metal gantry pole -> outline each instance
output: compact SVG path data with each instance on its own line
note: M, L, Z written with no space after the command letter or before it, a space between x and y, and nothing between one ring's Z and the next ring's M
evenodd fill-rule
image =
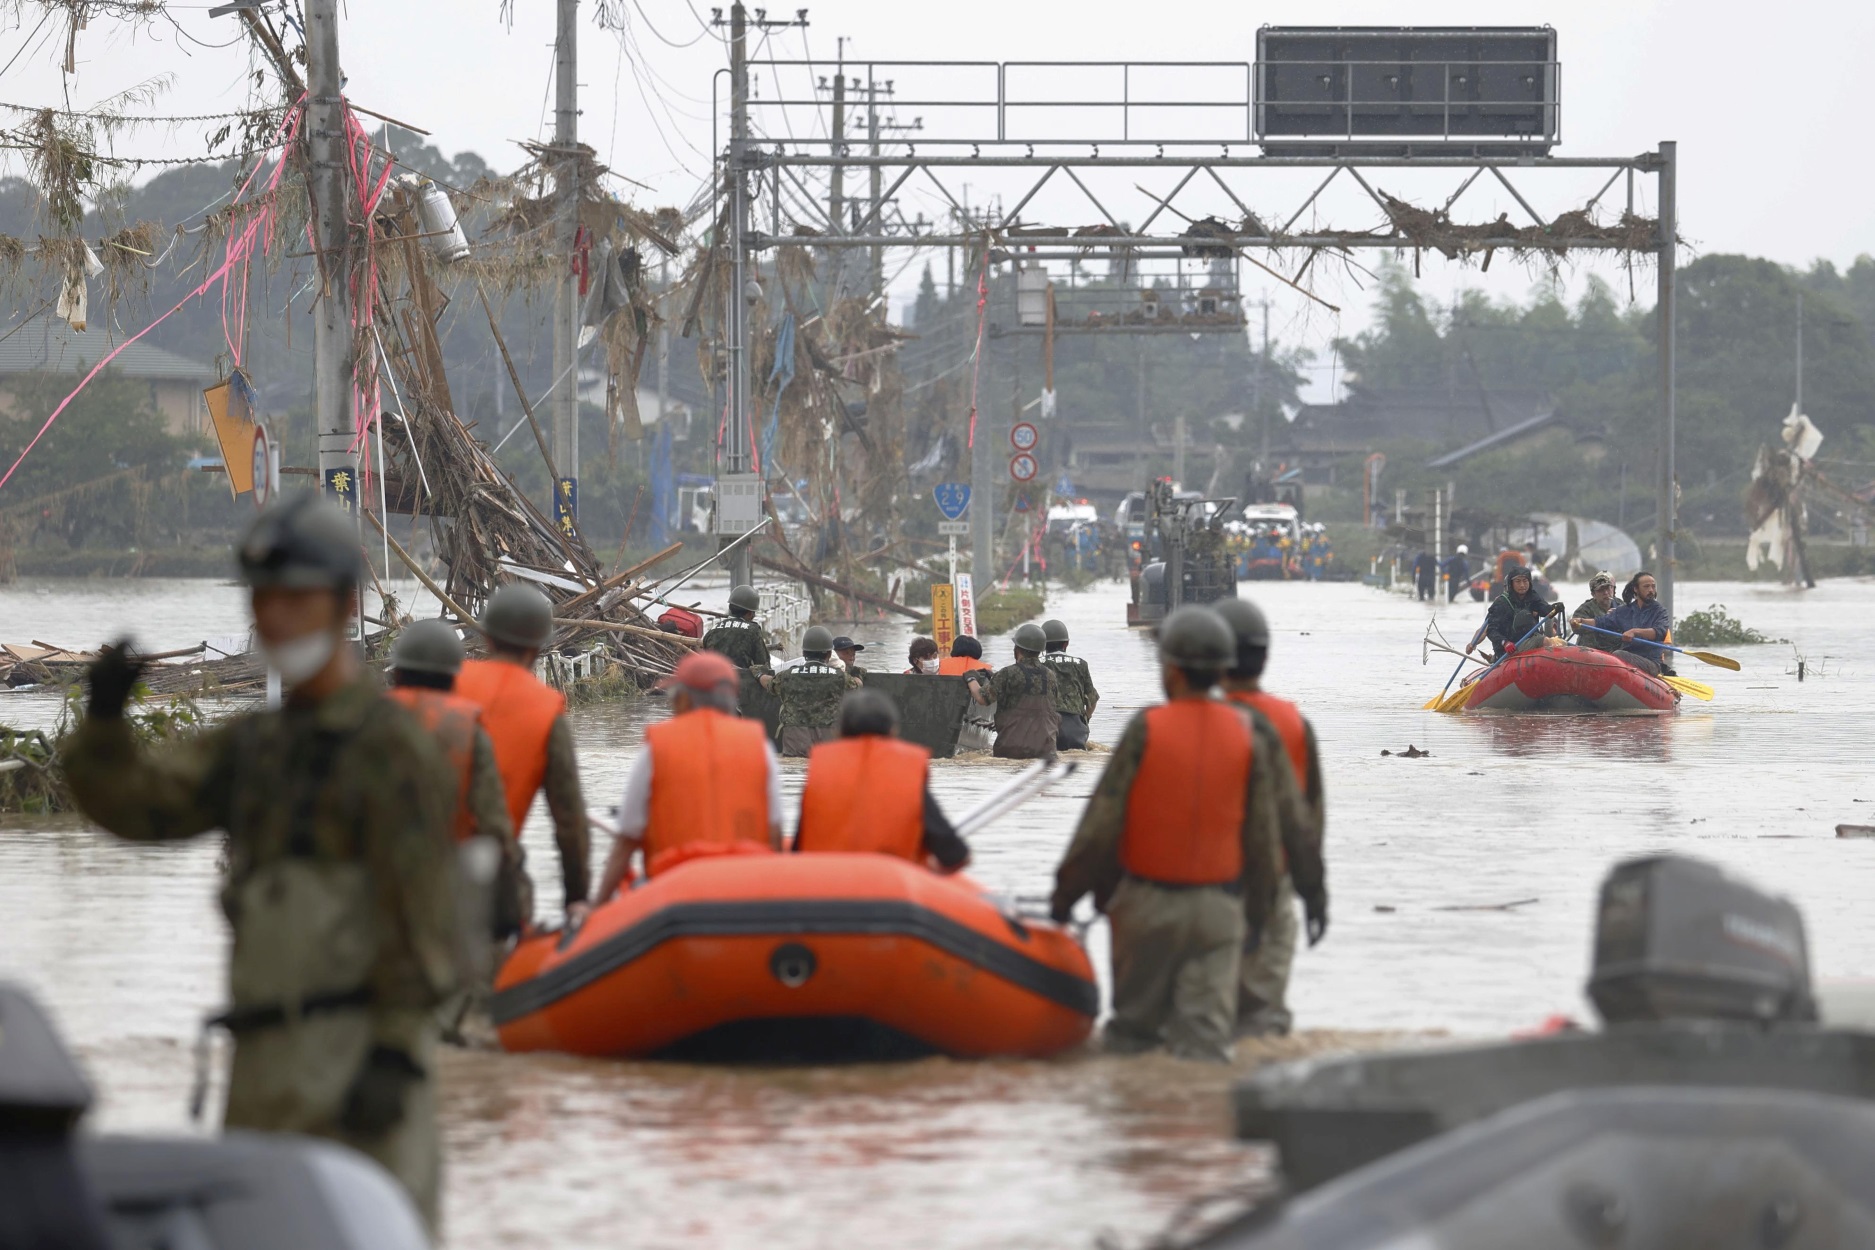
M352 405L354 358L351 318L349 232L344 198L347 190L344 112L337 32L337 0L308 0L305 9L307 24L308 147L315 236L321 273L315 325L315 413L322 490L348 509L358 504L357 472Z
M1660 602L1671 619L1673 612L1677 526L1677 487L1675 463L1676 417L1676 382L1675 277L1677 233L1676 183L1677 143L1663 140L1659 150L1658 278L1657 327L1659 364L1660 440L1658 494L1658 561L1656 575Z
M555 250L564 260L554 287L553 342L553 373L556 380L551 418L553 454L559 479L554 486L554 517L566 529L577 519L579 381L574 365L577 352L578 289L572 272L579 227L577 68L577 0L557 0L555 55L555 189L559 200Z
M731 8L731 132L729 153L731 281L728 296L728 399L722 472L734 475L749 473L749 420L748 301L744 292L749 283L748 247L749 217L747 162L749 147L747 45L747 19L745 7L738 3ZM732 585L750 584L753 578L749 544L742 544L731 555L729 568ZM720 490L717 501L720 510L722 502Z

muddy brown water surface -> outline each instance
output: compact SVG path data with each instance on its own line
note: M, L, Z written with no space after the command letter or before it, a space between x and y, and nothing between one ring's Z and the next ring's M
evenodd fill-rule
M1276 630L1269 686L1300 701L1317 725L1328 788L1332 928L1324 945L1299 955L1292 998L1305 1037L1244 1049L1238 1069L1268 1059L1373 1046L1399 1033L1497 1037L1556 1012L1592 1017L1582 995L1595 887L1615 859L1664 849L1709 857L1801 902L1821 979L1864 978L1875 965L1875 842L1837 840L1836 823L1875 823L1868 708L1875 693L1875 581L1831 581L1802 596L1771 587L1695 583L1679 588L1682 613L1716 602L1789 645L1714 648L1744 662L1741 674L1683 661L1679 671L1717 687L1718 699L1663 718L1444 717L1420 709L1452 669L1449 655L1420 664L1427 606L1357 585L1252 585ZM597 1244L966 1247L994 1240L1034 1246L1142 1245L1207 1193L1251 1199L1270 1175L1266 1150L1228 1140L1227 1071L1162 1059L900 1064L844 1069L732 1069L452 1052L443 1059L448 1245L460 1247ZM226 934L214 906L217 846L129 847L69 819L1 818L0 977L25 982L47 1002L103 1092L95 1128L184 1131L195 1023L220 1002ZM152 650L245 629L240 589L206 581L23 583L0 588L0 641L93 645L128 627ZM1127 715L1157 696L1149 640L1123 628L1123 586L1051 595L1104 694L1093 738L1114 742ZM1041 897L1100 764L1096 755L1069 784L976 838L973 876L1007 896ZM646 700L576 710L588 803L613 804L656 701ZM978 758L933 766L940 801L960 814L1016 767ZM909 631L896 621L840 627L867 644L872 667L902 670ZM525 836L542 899L558 899L553 843L537 806ZM0 724L51 724L58 702L32 693L0 695ZM1467 603L1437 609L1447 636L1464 637L1483 610ZM1094 926L1089 947L1104 966L1105 927ZM1808 680L1796 681L1795 652L1808 657ZM1008 641L991 639L990 658L1006 660ZM1383 756L1413 744L1430 757ZM787 767L790 806L802 772Z

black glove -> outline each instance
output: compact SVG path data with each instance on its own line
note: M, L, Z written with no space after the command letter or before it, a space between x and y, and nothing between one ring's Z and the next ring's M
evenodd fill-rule
M1053 922L1059 925L1066 925L1071 921L1073 910L1074 901L1064 901L1060 896L1056 896L1051 899L1050 908L1050 915Z
M369 1053L347 1092L339 1124L348 1133L361 1138L378 1138L398 1124L405 1114L404 1101L409 1088L426 1077L424 1071L406 1052L376 1045Z
M1322 940L1328 928L1328 901L1325 893L1304 900L1305 924L1308 945L1312 948Z
M109 719L121 719L130 696L149 663L130 651L130 639L122 638L100 650L98 657L88 668L89 697L87 709L89 716Z

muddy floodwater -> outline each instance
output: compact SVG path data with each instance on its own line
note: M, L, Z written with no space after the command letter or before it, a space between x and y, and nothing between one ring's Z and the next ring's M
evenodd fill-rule
M1303 1037L1241 1055L1239 1067L1273 1056L1374 1044L1386 1033L1497 1037L1556 1013L1592 1017L1581 994L1596 884L1615 859L1664 850L1707 856L1801 902L1820 979L1857 979L1875 972L1875 841L1837 839L1837 823L1875 824L1868 709L1875 696L1875 582L1833 581L1802 595L1770 587L1693 583L1678 590L1681 613L1717 602L1783 644L1721 649L1744 662L1739 674L1682 661L1679 671L1715 686L1718 699L1648 718L1443 717L1420 709L1451 672L1451 656L1421 657L1428 606L1353 584L1247 586L1275 625L1269 687L1299 700L1318 728L1329 799L1331 930L1323 946L1299 955L1292 996ZM939 1061L849 1069L732 1070L453 1052L443 1060L448 1242L452 1247L587 1246L941 1247L1143 1245L1211 1193L1248 1199L1269 1175L1266 1151L1227 1139L1226 1071L1160 1059L967 1064ZM0 977L26 982L49 1004L103 1091L98 1128L184 1130L195 1023L220 1002L225 933L214 906L216 844L142 848L117 843L74 820L8 819L0 838ZM152 650L244 629L241 591L215 582L26 583L0 588L0 641L92 645L128 627ZM1104 695L1092 737L1114 742L1126 716L1157 696L1149 640L1123 628L1123 586L1051 595ZM1006 895L1042 896L1100 762L1096 754L1066 788L976 839L973 875ZM655 700L577 710L587 801L601 811L615 802ZM939 800L961 813L1015 767L983 760L934 765ZM876 668L904 668L905 622L846 625ZM538 805L525 837L542 899L558 901L553 844ZM0 695L0 724L43 725L57 719L57 702L31 694ZM1468 602L1436 609L1449 637L1466 637L1483 610ZM1089 943L1104 966L1105 927L1095 925ZM989 657L1007 660L1007 640L992 639ZM790 804L802 773L789 762Z

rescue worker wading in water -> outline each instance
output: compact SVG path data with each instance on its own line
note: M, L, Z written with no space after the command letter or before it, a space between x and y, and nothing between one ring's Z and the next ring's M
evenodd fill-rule
M1020 626L1013 636L1015 662L997 671L988 682L978 682L972 685L972 697L980 706L994 702L996 736L992 753L997 758L1034 759L1052 756L1056 753L1061 721L1056 705L1058 688L1057 676L1039 661L1047 642L1041 627L1031 623Z
M928 790L929 753L925 748L898 740L899 714L892 700L876 690L857 690L845 696L840 713L840 739L815 746L810 756L793 850L800 852L874 852L893 855L921 864L931 861L942 871L953 872L966 866L971 854Z
M1051 618L1042 625L1047 649L1040 658L1054 675L1057 683L1056 706L1060 719L1057 741L1057 750L1084 750L1089 741L1089 723L1099 700L1099 691L1095 688L1087 661L1068 654L1069 632L1065 622Z
M780 851L780 767L761 722L736 715L738 680L736 668L719 654L697 651L681 660L665 686L671 699L671 718L647 728L644 745L630 769L618 821L618 833L602 875L598 898L609 898L627 878L633 854L642 850L647 876L653 876L676 860L680 851L696 853L695 848L753 851Z
M1284 819L1300 821L1294 778L1275 733L1248 710L1212 695L1221 675L1234 662L1235 638L1221 619L1207 608L1185 606L1164 620L1160 637L1161 678L1168 702L1136 714L1118 742L1058 869L1050 914L1064 924L1084 893L1108 916L1112 936L1113 1010L1102 1040L1110 1052L1138 1053L1163 1047L1179 1057L1229 1061L1246 929L1261 930L1277 891Z
M1268 657L1270 630L1262 611L1246 600L1230 598L1211 605L1234 633L1237 656L1222 685L1228 700L1248 707L1267 722L1281 743L1301 795L1302 825L1286 822L1282 831L1285 871L1272 912L1253 947L1245 950L1240 974L1236 1030L1238 1036L1288 1035L1294 1022L1285 998L1296 949L1297 927L1295 909L1299 893L1306 911L1309 946L1317 945L1327 930L1327 896L1323 858L1325 803L1319 754L1313 728L1295 704L1263 691L1260 682Z
M824 626L811 626L803 634L801 660L790 662L774 674L771 682L780 702L779 718L781 755L788 757L806 757L814 745L835 738L840 704L848 688L860 685L859 679L848 674L844 666L833 659L833 636Z
M390 655L391 698L411 711L443 750L458 784L452 833L459 847L481 839L490 849L486 867L493 869L493 890L467 889L459 898L465 945L460 961L465 979L459 997L441 1012L444 1040L460 1045L483 1044L494 1049L493 1033L484 1009L495 969L505 956L509 941L520 935L532 914L533 893L512 827L491 742L481 724L481 706L451 693L465 654L455 629L439 619L426 619L403 628Z
M588 909L590 840L572 730L565 717L565 697L533 675L540 652L552 637L551 605L544 595L528 586L509 583L491 594L479 625L491 648L491 659L465 661L457 677L454 693L482 707L483 725L493 745L517 846L536 793L545 792L561 863L565 913L569 924L582 920Z
M460 787L433 740L412 715L386 696L350 641L358 583L365 571L355 521L308 493L262 511L237 550L261 650L290 690L281 709L242 713L166 750L144 751L122 713L144 665L120 643L105 649L90 670L88 712L62 754L66 779L82 811L104 828L133 841L177 841L219 828L226 834L228 867L220 898L232 931L228 976L229 1010L218 1019L235 1037L224 1122L228 1128L307 1134L339 1141L374 1157L408 1189L434 1231L442 1159L432 1079L436 1013L456 985L455 851L449 833Z

